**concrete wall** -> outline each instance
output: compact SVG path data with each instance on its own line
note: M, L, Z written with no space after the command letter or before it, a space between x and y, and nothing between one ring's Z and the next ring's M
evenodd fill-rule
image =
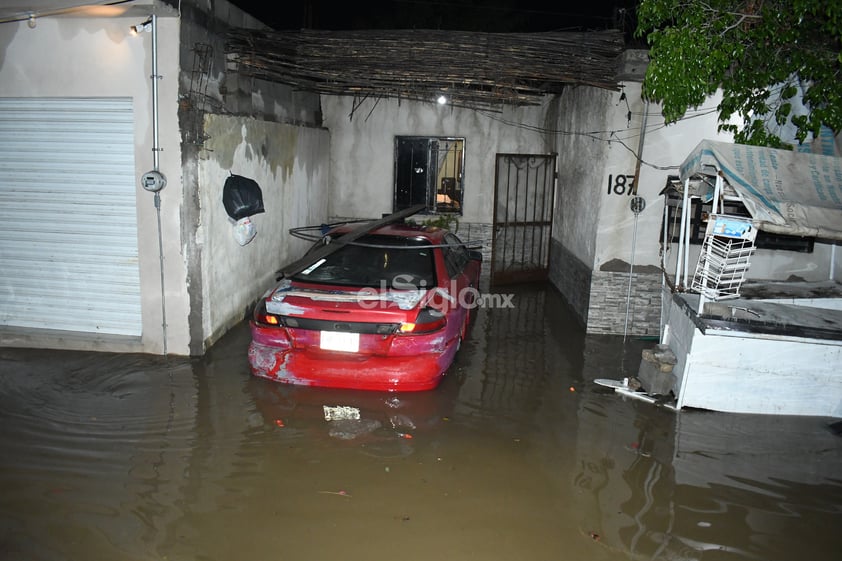
M558 258L552 264L551 279L569 301L589 333L626 333L642 335L657 333L659 328L661 275L660 268L660 231L663 212L663 197L659 194L671 174L677 174L677 167L702 138L719 138L716 132L716 98L691 112L692 117L666 127L656 105L648 107L641 98L639 81L622 82L622 93L584 87L570 89L563 94L558 130L566 132L560 139L560 168L559 199L554 230L553 253ZM629 207L635 191L646 203L644 210L637 215ZM636 155L640 150L642 159L639 167Z
M327 202L329 133L323 129L301 127L240 117L207 115L205 125L207 156L199 163L199 181L201 218L195 233L197 250L202 256L202 307L203 329L209 345L242 319L249 308L262 293L275 283L275 273L284 265L298 258L310 244L289 236L289 228L322 223L327 218ZM243 176L242 169L261 186L265 211L250 218L256 229L257 235L245 245L240 245L235 236L235 221L228 216L222 202L223 185L230 172Z
M658 333L662 276L660 269L660 233L665 201L660 192L666 184L668 176L678 174L678 166L703 138L733 141L730 136L717 133L717 96L712 97L677 123L666 125L657 105L648 106L642 101L639 81L623 82L624 99L617 93L591 88L572 88L562 94L558 130L563 132L559 139L559 185L552 246L551 280L565 296L589 333L626 333L644 335ZM748 279L780 279L825 280L832 275L832 245L816 244L813 254L759 249L753 257ZM637 194L646 201L645 209L638 216L630 209L631 187L637 175ZM665 257L666 270L674 276L677 250L669 245ZM691 246L688 259L690 280L698 260L700 246ZM639 150L642 157L639 172L635 155Z
M491 223L493 219L493 194L495 174L495 157L497 153L548 153L554 151L554 138L529 128L546 126L544 120L552 101L541 107L505 108L499 113L473 110L437 104L380 99L365 100L354 110L354 98L343 96L322 96L323 123L331 132L331 196L329 207L332 216L353 217L377 217L392 211L394 184L394 163L395 137L404 135L465 137L464 206L460 223Z
M602 203L605 197L603 186L609 173L628 172L628 153L618 142L612 145L603 140L601 131L605 131L614 126L619 115L625 114L625 108L618 105L618 93L587 87L567 88L561 97L562 110L555 128L565 133L558 136L559 153L556 210L554 217L553 236L574 257L592 269L596 256L598 235L600 228L598 221Z
M12 97L132 97L135 122L135 173L137 177L153 168L151 61L151 34L131 35L130 25L140 23L152 8L147 5L128 11L125 17L103 18L38 18L35 28L29 28L25 22L0 24L0 42L3 52L0 74L0 95ZM168 314L171 349L187 351L187 322L186 271L184 261L180 258L179 209L182 190L180 179L180 151L177 112L178 58L161 56L159 60L159 97L162 101L159 117L161 145L160 169L169 182L161 194L161 221L165 252ZM138 235L143 337L137 350L159 352L163 349L162 334L161 291L156 211L151 194L137 185ZM178 52L178 20L173 17L159 19L158 45L162 52Z
M559 155L557 187L551 251L550 279L565 297L583 325L587 324L591 284L595 258L599 216L604 172L609 165L609 145L590 135L596 131L605 131L609 128L610 113L619 111L616 107L619 94L595 88L579 87L567 89L561 96L562 109L554 129L568 133L558 136Z
M142 0L112 6L94 16L84 10L73 17L38 17L34 29L25 22L0 24L0 97L131 97L135 122L135 176L154 169L154 153L159 155L159 169L167 179L157 210L153 195L137 184L138 245L143 333L139 341L114 341L75 336L32 335L24 342L34 346L199 355L232 324L243 319L246 307L260 295L284 259L301 248L301 242L291 241L285 230L300 220L325 221L329 157L317 95L294 92L290 87L240 79L227 65L224 49L226 31L232 26L254 28L261 24L224 0L206 2L201 0L165 1ZM229 170L256 179L264 188L267 213L256 219L259 235L248 247L232 247L232 227L220 213L221 189ZM154 11L157 17L158 151L153 151L153 33L130 34L130 27L146 20Z
M704 137L731 141L731 137L718 134L715 108L718 102L716 97L688 113L687 118L666 127L658 106L648 106L641 98L640 82L623 82L626 99L620 102L618 93L613 97L614 104L608 106L609 121L607 130L614 131L615 142L608 138L609 164L603 172L601 185L599 221L590 298L588 332L645 335L657 334L659 330L662 275L660 271L660 232L665 200L660 194L671 174L677 174L676 167ZM637 174L636 193L646 201L645 209L636 216L630 207L632 185ZM639 150L641 160L639 167L635 155ZM631 284L628 279L633 264ZM641 135L644 143L640 149Z
M225 54L226 31L231 27L263 28L261 23L227 2L180 1L181 24L178 114L182 137L182 177L185 187L181 210L181 233L183 257L187 268L189 354L202 355L227 329L245 317L251 304L263 293L284 261L297 258L303 243L289 236L287 228L300 225L297 220L325 221L329 146L322 128L319 95L294 90L288 86L240 76ZM255 179L263 190L266 213L254 218L259 235L245 247L239 246L233 236L233 228L221 204L222 187L229 172Z
M428 103L387 100L365 100L354 110L354 98L339 96L322 96L322 107L325 126L330 129L331 152L329 209L331 220L354 218L376 218L393 210L395 137L404 135L423 136L452 136L465 138L465 159L463 215L459 217L456 233L464 241L478 245L484 256L480 290L489 290L496 154L501 153L521 153L544 154L554 152L556 137L553 131L557 100L549 96L542 106L519 108L506 107L497 112L474 110Z
M180 79L180 101L182 124L187 142L198 140L190 137L191 125L201 126L202 114L218 112L252 116L256 119L317 127L321 122L319 96L278 84L239 75L235 66L225 54L226 32L230 27L250 29L266 28L262 23L225 0L168 0L168 4L179 5L181 21L179 55L181 68Z

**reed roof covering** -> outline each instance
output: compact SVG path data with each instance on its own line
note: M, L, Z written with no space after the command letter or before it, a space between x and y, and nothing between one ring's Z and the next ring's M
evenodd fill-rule
M495 33L425 30L326 31L322 30L283 31L236 29L229 33L226 43L227 56L239 74L290 85L297 89L325 94L432 101L443 93L453 105L497 110L502 105L538 105L546 94L560 93L565 86L579 84L614 90L619 89L617 74L619 56L625 47L621 31L512 33Z

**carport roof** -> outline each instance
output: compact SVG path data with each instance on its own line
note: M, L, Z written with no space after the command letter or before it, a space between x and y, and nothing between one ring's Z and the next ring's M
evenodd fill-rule
M497 110L503 105L538 105L546 94L560 93L566 85L586 85L613 90L619 90L617 76L625 39L620 31L578 32L498 33L427 30L322 31L318 30L283 31L235 29L229 33L225 50L234 69L243 75L289 85L301 90L325 94L432 101L444 94L452 105Z

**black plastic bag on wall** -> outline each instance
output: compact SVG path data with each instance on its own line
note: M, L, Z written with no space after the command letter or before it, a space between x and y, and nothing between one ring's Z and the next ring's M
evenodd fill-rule
M232 174L226 179L223 190L223 203L228 214L232 219L236 221L265 211L263 201L261 187L252 179L237 175Z

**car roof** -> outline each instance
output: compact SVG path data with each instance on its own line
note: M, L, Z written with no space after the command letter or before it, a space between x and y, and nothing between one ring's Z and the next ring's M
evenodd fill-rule
M440 244L448 230L437 227L401 222L381 226L367 233L366 235L383 235L416 239L422 239L434 244ZM340 234L347 233L360 225L348 224L335 227L331 232L335 234Z

